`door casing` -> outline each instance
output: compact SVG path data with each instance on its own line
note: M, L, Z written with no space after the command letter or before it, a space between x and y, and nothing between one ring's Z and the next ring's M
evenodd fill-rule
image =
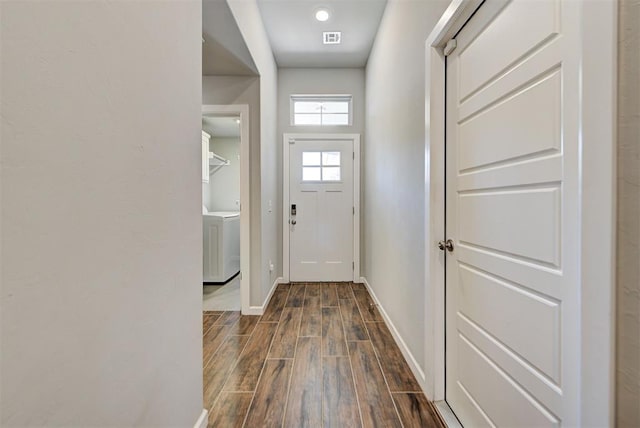
M613 426L614 417L615 263L615 187L617 36L617 1L604 2L580 2L581 73L580 152L580 237L581 326L580 351L581 357L580 418L583 424L598 426ZM425 284L425 325L432 327L425 329L425 377L421 382L428 397L437 403L445 399L445 256L437 247L437 242L445 238L445 176L446 58L443 49L482 4L482 0L453 0L428 38L425 45L426 73L425 211L427 215L425 265L427 274Z
M245 104L239 105L202 105L202 115L236 115L240 117L240 203L241 207L240 222L240 259L241 272L240 279L241 313L247 315L255 314L250 305L250 291L251 277L250 273L251 262L250 258L251 252L250 226L251 222L250 215L250 152L249 129L249 106Z
M353 276L353 282L361 282L360 275L360 134L312 133L285 133L283 136L283 207L282 211L283 215L282 221L283 239L283 282L289 282L290 264L290 234L289 221L290 189L289 185L290 181L289 165L290 159L290 141L313 140L351 140L353 144L354 157L353 162L353 202L355 211L353 217L353 259L354 263Z

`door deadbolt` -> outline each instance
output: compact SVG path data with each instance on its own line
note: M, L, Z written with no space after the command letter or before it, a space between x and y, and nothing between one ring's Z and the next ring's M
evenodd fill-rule
M447 241L439 241L438 244L438 248L443 251L446 249L447 251L452 252L453 252L454 248L454 245L453 240L449 239L445 240Z

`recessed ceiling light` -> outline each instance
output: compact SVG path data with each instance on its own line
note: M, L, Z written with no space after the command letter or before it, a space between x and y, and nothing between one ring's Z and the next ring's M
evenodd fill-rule
M240 119L235 119L236 124L240 124Z
M327 21L329 18L329 12L325 9L318 9L315 14L315 17L318 21L323 22Z

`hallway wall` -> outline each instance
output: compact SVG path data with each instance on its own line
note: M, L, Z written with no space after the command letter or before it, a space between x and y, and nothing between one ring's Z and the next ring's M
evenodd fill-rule
M618 281L617 390L617 426L640 426L640 229L640 57L640 0L621 0L619 4L619 36L618 161L618 264L617 269Z
M261 211L260 215L261 227L261 253L259 271L260 284L262 293L259 300L254 300L255 296L251 296L251 306L262 306L281 270L281 266L277 266L273 272L269 272L269 261L276 262L279 256L278 249L281 244L282 236L277 234L281 221L281 204L282 192L277 179L279 161L277 157L278 144L277 133L277 68L256 0L227 0L242 35L260 75L260 159ZM257 173L252 169L251 174Z
M1 80L0 269L0 425L4 427L29 426L70 427L194 426L202 410L202 322L201 130L201 4L198 0L181 2L104 1L100 2L0 2Z
M448 1L390 1L387 5L366 70L366 141L364 153L364 221L366 253L364 275L419 366L425 369L425 343L425 318L424 271L425 200L425 40L449 3Z
M237 137L221 137L210 139L210 151L228 160L229 164L218 169L210 177L210 206L209 211L238 211L240 200L240 139Z

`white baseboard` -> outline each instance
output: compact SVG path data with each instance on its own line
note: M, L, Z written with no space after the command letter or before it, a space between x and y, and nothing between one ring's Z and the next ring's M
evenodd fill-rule
M365 277L361 277L360 280L367 288L392 335L399 347L405 359L421 387L427 398L431 399L427 394L426 377L424 372L411 352L402 337L389 317L383 306Z
M207 428L208 422L208 411L205 409L203 409L198 419L194 425L194 428Z
M269 303L275 290L276 290L278 284L283 283L283 278L278 276L275 280L262 306L250 306L248 312L244 315L263 315L266 307Z

